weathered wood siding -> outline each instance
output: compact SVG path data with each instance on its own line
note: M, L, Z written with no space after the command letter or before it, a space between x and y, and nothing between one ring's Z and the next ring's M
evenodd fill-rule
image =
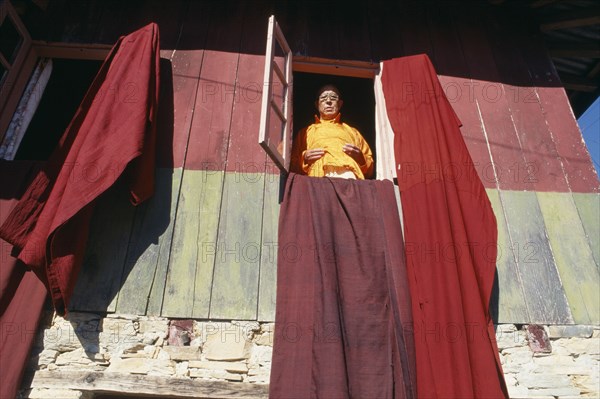
M498 283L492 309L499 323L599 323L599 183L555 69L525 16L499 10L484 2L395 2L369 1L357 6L332 2L289 2L154 1L146 2L70 1L50 9L47 15L29 23L35 39L108 43L152 20L160 25L164 61L161 112L161 147L156 198L137 209L130 209L123 198L109 194L102 200L96 215L87 258L72 309L160 315L175 317L272 320L274 315L276 248L280 177L256 143L267 19L275 13L295 54L338 59L375 61L426 52L436 67L448 97L463 123L462 132L496 213L499 230Z

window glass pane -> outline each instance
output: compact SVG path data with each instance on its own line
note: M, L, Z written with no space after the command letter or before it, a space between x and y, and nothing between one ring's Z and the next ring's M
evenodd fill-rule
M273 144L276 148L278 153L283 156L284 154L283 144L284 132L285 125L275 108L272 105L270 108L269 123L267 129L267 134L269 138L269 142Z
M7 16L0 27L0 51L6 60L11 64L13 63L23 40L21 35L17 30L13 22L9 16Z

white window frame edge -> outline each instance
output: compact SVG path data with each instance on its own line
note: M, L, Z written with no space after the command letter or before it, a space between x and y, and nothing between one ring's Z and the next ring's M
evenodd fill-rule
M0 159L9 160L13 161L21 142L38 107L50 77L53 65L51 59L41 58L36 67L23 93L4 136L0 148Z
M4 22L6 18L10 18L15 28L22 38L22 42L13 63L9 64L8 60L4 60L3 64L10 65L6 78L0 86L0 110L2 117L0 120L0 138L1 140L8 125L8 120L5 115L12 115L19 101L14 98L12 91L17 88L24 86L29 78L29 74L35 65L35 61L31 53L32 41L30 35L13 7L8 0L0 2L0 24ZM29 71L25 77L23 71Z
M394 133L388 116L384 92L383 93L382 78L384 65L381 61L379 72L374 76L375 110L376 132L376 146L377 156L376 171L378 180L389 180L393 181L397 174L394 147ZM401 198L399 189L394 189L397 204L401 227L404 232L403 213L401 203Z
M282 172L288 173L290 162L292 141L291 126L292 122L291 115L292 105L291 101L292 97L293 78L292 71L292 52L273 14L269 19L266 50L262 101L259 132L259 143ZM283 135L283 157L279 152L276 144L272 143L267 135L267 131L270 119L271 112L271 108L275 108L279 112L275 112L284 124ZM279 110L279 108L272 100L272 80L274 69L285 86L285 92L283 104L285 110ZM279 43L285 54L285 72L280 70L274 60L275 39Z
M383 180L384 179L393 180L396 176L396 168L394 150L394 133L389 120L387 112L386 103L381 80L383 71L383 63L381 63L379 71L374 78L375 108L376 151L377 155L376 171L377 179Z

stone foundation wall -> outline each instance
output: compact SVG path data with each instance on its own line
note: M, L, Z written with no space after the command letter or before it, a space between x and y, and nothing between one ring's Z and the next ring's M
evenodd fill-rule
M94 314L71 313L68 321L51 313L39 333L28 368L34 380L28 379L20 394L20 398L92 399L94 392L58 387L47 383L49 375L63 376L71 372L93 372L116 376L157 376L198 381L221 381L235 383L268 384L271 363L274 323L240 322L242 321L219 322L188 320L169 320L165 318L110 315L104 318ZM497 339L502 363L510 393L512 398L595 398L600 397L600 327L582 326L525 326L521 328L511 324L497 326ZM44 382L39 382L36 375L45 375Z

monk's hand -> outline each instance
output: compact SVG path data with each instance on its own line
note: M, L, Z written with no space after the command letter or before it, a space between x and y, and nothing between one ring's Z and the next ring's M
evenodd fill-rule
M364 155L360 149L360 148L352 144L348 143L346 143L343 147L343 151L355 160L359 166L364 165L366 162Z
M325 153L325 150L321 148L317 148L319 149L314 149L306 150L304 153L304 162L307 164L311 164L315 162L317 160L323 157Z

